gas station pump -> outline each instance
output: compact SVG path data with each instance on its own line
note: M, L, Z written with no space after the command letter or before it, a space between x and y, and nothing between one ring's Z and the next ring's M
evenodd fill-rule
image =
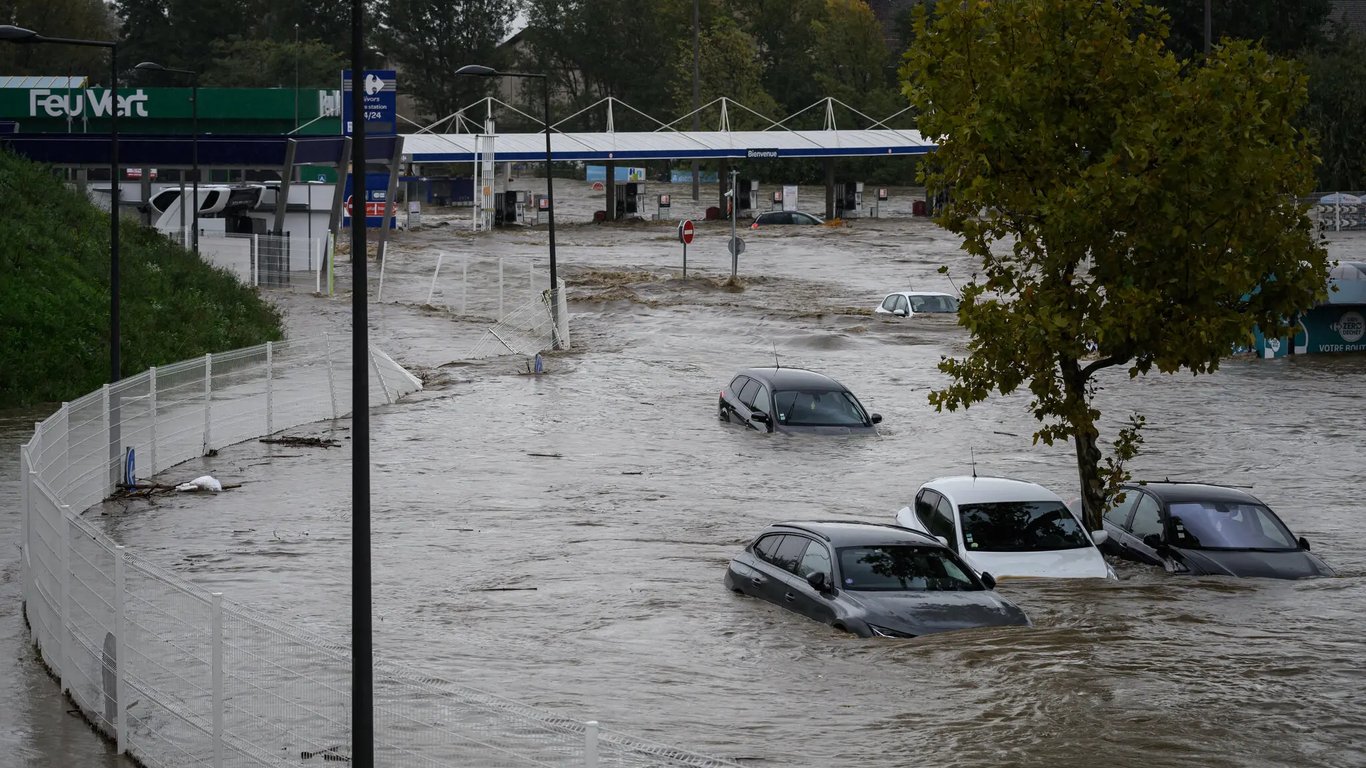
M836 215L843 218L853 218L860 217L863 197L863 182L845 182L840 190L836 200Z
M641 215L644 209L645 186L644 182L634 181L616 185L616 211L618 219L624 218L626 214Z
M739 205L737 210L737 214L751 214L757 208L759 197L757 180L747 180L741 184L740 189Z

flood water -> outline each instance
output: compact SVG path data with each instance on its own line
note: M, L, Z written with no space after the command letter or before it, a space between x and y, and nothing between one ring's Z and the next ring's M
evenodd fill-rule
M1070 499L1077 485L1072 448L1033 446L1026 397L1000 398L958 413L935 413L926 395L946 382L935 363L965 351L966 334L951 318L881 319L870 311L892 289L953 290L972 270L951 236L921 218L861 219L844 226L745 229L739 288L729 288L728 224L701 223L684 280L672 224L574 225L568 212L593 206L585 184L556 181L565 219L557 231L559 271L569 284L573 350L547 355L544 376L526 376L522 359L464 360L482 326L402 304L372 306L373 342L429 379L428 390L372 416L375 639L378 656L580 720L756 766L1293 766L1366 766L1366 538L1361 525L1366 356L1227 361L1213 376L1103 377L1107 437L1133 409L1147 415L1146 446L1131 467L1136 478L1200 480L1251 487L1341 575L1305 582L1176 577L1117 562L1118 582L1050 583L1006 581L999 590L1027 610L1035 627L965 631L910 640L862 640L724 589L726 561L766 524L783 519L839 518L887 522L929 478L974 471L1038 481ZM168 481L210 472L237 490L92 511L122 543L205 586L343 639L349 626L350 429L340 421L288 432L342 438L343 448L287 448L251 442L166 472ZM812 368L841 380L885 420L879 437L821 439L760 434L717 422L716 393L740 368L774 362ZM482 256L544 254L544 228L473 235L452 224L399 235L385 276L397 285L429 276L435 249ZM282 294L292 334L344 329L349 300ZM0 708L0 732L24 729L9 706ZM1366 242L1342 239L1334 254L1362 253ZM18 592L8 557L5 590ZM676 211L688 192L672 188ZM7 629L0 649L18 646Z

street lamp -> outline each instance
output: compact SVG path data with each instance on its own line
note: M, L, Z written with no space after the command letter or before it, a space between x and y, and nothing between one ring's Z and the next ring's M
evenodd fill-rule
M110 155L110 270L111 278L110 295L110 383L118 382L121 377L120 354L120 273L119 250L119 174L117 116L119 109L117 91L117 42L50 37L43 36L31 30L11 25L0 25L0 41L23 44L59 44L108 48L110 52L111 78L109 87L110 99L110 130L111 134Z
M193 180L192 197L193 201L192 222L192 249L197 256L199 255L198 224L200 204L198 192L198 184L200 176L197 147L198 132L197 127L197 73L190 70L166 67L158 63L147 61L135 65L134 70L149 72L163 72L190 76L192 91L191 99L192 107L192 152Z
M551 309L553 326L552 335L552 348L558 349L562 348L559 326L558 288L555 243L555 228L551 140L551 126L549 100L549 80L546 74L538 73L503 72L484 65L470 64L459 68L454 74L458 76L504 77L541 79L543 83L543 112L545 139L545 169L548 204L549 271L551 290Z

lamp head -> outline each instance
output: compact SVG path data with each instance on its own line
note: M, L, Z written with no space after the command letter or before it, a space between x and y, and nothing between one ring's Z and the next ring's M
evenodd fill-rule
M488 66L473 64L460 67L455 73L456 76L478 76L485 77L494 76L499 74L496 70Z
M168 71L165 66L155 62L149 61L144 61L132 67L134 70L145 71Z
M4 41L17 43L40 42L40 36L32 30L11 25L0 25L0 41Z

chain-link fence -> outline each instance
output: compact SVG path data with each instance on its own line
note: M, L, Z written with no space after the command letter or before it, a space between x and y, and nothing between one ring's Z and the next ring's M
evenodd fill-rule
M350 760L351 660L347 647L200 588L121 547L78 514L127 483L225 446L299 425L349 414L351 358L347 344L324 340L268 344L156 368L66 404L41 424L20 452L23 598L34 644L79 711L100 731L147 766L293 766ZM734 766L727 762L617 734L381 662L375 668L376 759L380 766L620 766ZM371 402L392 402L422 385L383 353L372 349L368 360Z

